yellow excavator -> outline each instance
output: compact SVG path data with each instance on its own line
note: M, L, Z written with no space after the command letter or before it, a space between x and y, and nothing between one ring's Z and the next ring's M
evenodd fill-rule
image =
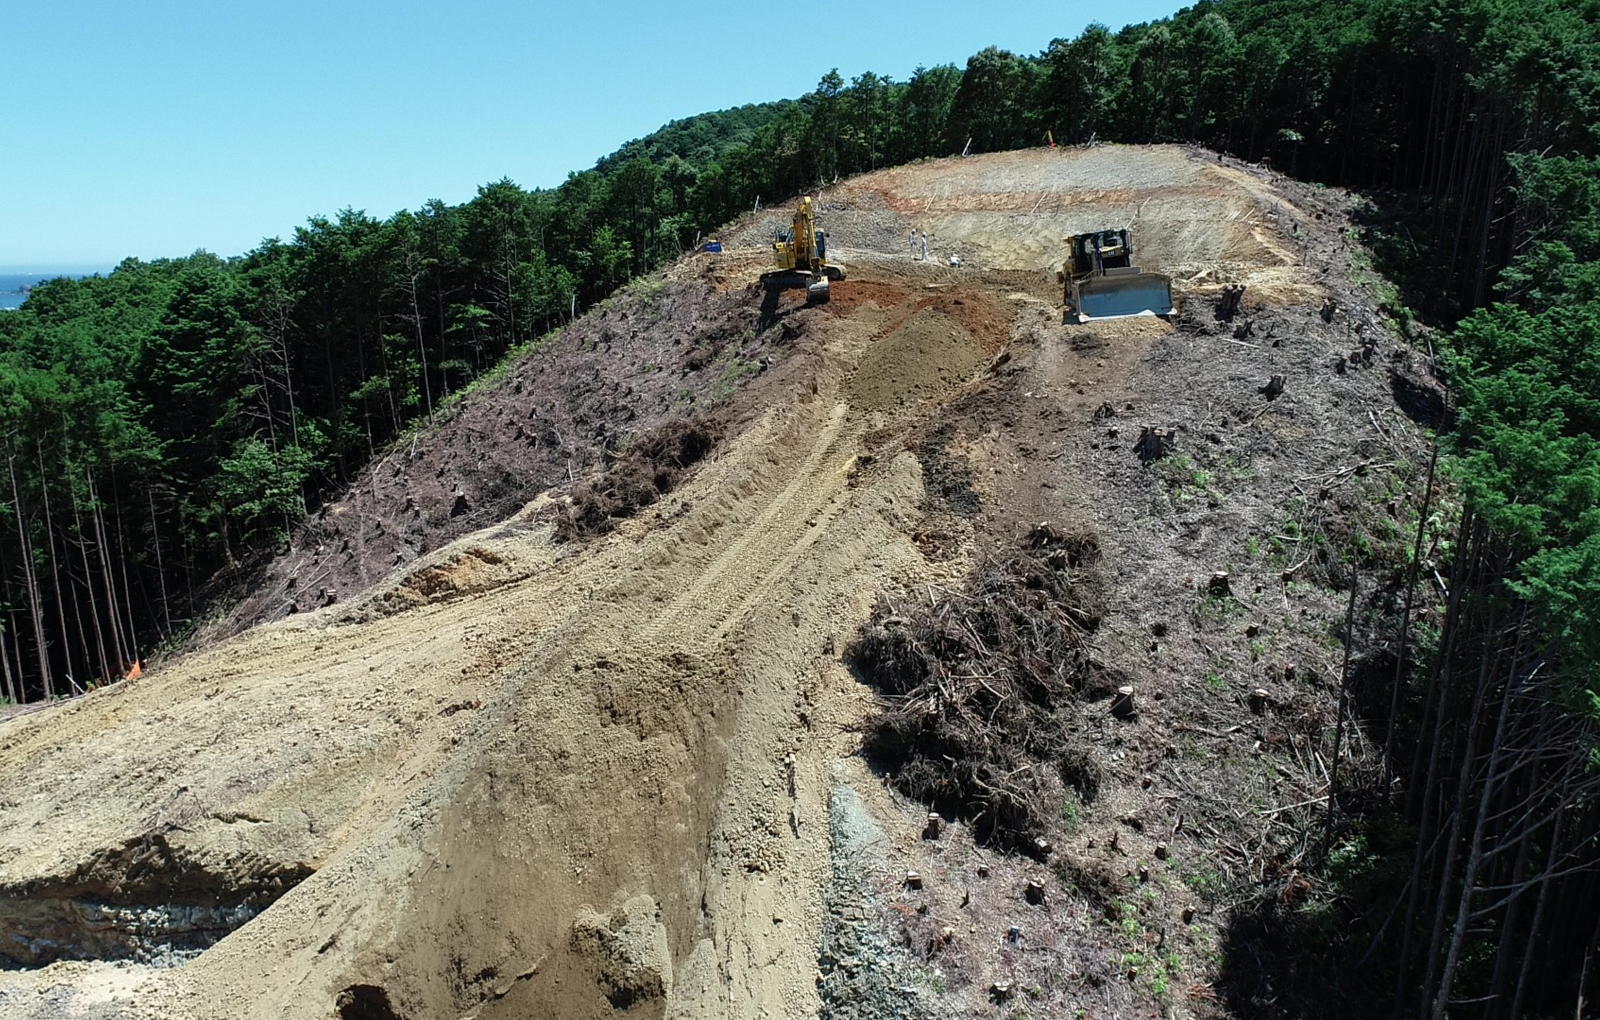
M1069 320L1081 323L1089 320L1144 315L1166 316L1174 310L1170 278L1166 275L1142 271L1133 264L1133 246L1128 229L1111 229L1078 234L1066 239L1069 246L1068 260L1058 277L1064 285L1064 300Z
M775 238L773 245L775 268L761 275L762 282L769 290L777 291L805 287L808 302L823 302L829 299L831 282L844 280L844 266L826 259L827 234L817 228L812 198L806 195L795 210L791 230Z

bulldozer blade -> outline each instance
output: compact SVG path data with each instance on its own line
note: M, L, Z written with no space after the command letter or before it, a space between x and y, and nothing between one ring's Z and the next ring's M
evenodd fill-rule
M1172 313L1173 309L1170 277L1152 273L1138 274L1097 276L1079 283L1075 289L1075 308L1079 321L1147 315L1162 316Z

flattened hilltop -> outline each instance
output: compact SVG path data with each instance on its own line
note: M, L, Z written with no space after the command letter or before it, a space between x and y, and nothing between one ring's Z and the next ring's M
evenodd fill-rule
M1260 838L1308 795L1299 736L1332 719L1339 663L1327 635L1345 619L1337 548L1410 498L1424 443L1407 413L1430 390L1420 359L1388 330L1345 234L1349 199L1183 147L1099 146L932 161L863 175L821 192L818 215L848 273L826 305L761 300L766 240L789 211L769 208L730 227L722 255L693 255L627 288L478 388L433 429L398 444L314 521L202 647L129 682L0 723L0 959L0 1014L25 1017L858 1017L999 1010L992 988L1028 989L1039 1015L1139 1015L1159 1000L1149 980L1126 980L1122 957L1162 942L1186 968L1164 997L1184 1015L1228 1015L1213 994L1229 920L1194 874L1249 882L1228 847ZM1015 548L1043 521L1098 548L1085 659L1139 691L1137 717L1120 719L1090 690L1055 716L1096 776L1042 859L1001 852L963 817L923 840L927 814L862 747L879 699L849 653L864 625L958 600L976 569ZM1071 232L1129 226L1143 266L1172 274L1180 307L1174 318L1064 325L1055 271ZM1212 300L1230 282L1246 285L1242 314L1221 322ZM911 256L909 231L928 233L930 259ZM577 526L595 500L605 526ZM1135 451L1154 432L1159 456Z

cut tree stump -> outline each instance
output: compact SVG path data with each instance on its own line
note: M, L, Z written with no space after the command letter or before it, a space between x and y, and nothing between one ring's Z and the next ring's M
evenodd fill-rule
M1223 289L1218 298L1215 314L1218 321L1231 321L1239 312L1246 286L1242 284L1228 284Z
M1144 465L1167 456L1173 449L1173 438L1169 430L1153 426L1147 426L1142 429L1134 450Z
M1130 720L1136 718L1137 714L1134 698L1134 688L1130 686L1123 686L1118 688L1110 707L1112 714L1119 719Z

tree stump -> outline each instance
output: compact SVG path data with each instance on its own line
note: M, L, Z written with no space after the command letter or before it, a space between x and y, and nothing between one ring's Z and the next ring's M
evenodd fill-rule
M1249 706L1252 712L1258 715L1263 715L1270 701L1269 693L1266 689L1257 687L1249 695Z
M1166 456L1171 452L1173 445L1172 435L1169 430L1153 426L1146 426L1142 430L1134 449L1141 462L1147 465Z
M1037 906L1045 904L1046 898L1046 891L1044 885L1038 879L1032 879L1027 882L1024 892L1024 896L1027 903Z
M1207 586L1208 593L1215 597L1224 597L1231 594L1231 586L1228 571L1215 571L1209 580Z
M1259 388L1258 392L1264 395L1268 401L1274 400L1285 391L1286 377L1282 375L1273 375L1266 384Z
M923 840L936 840L939 836L942 828L943 818L936 812L930 812L927 817L925 827L922 833Z
M1223 289L1218 298L1215 313L1218 321L1231 321L1239 312L1246 286L1242 284L1228 284Z
M1130 686L1123 686L1118 688L1111 704L1111 711L1114 716L1120 719L1131 720L1137 717L1137 711L1134 699L1134 688Z

